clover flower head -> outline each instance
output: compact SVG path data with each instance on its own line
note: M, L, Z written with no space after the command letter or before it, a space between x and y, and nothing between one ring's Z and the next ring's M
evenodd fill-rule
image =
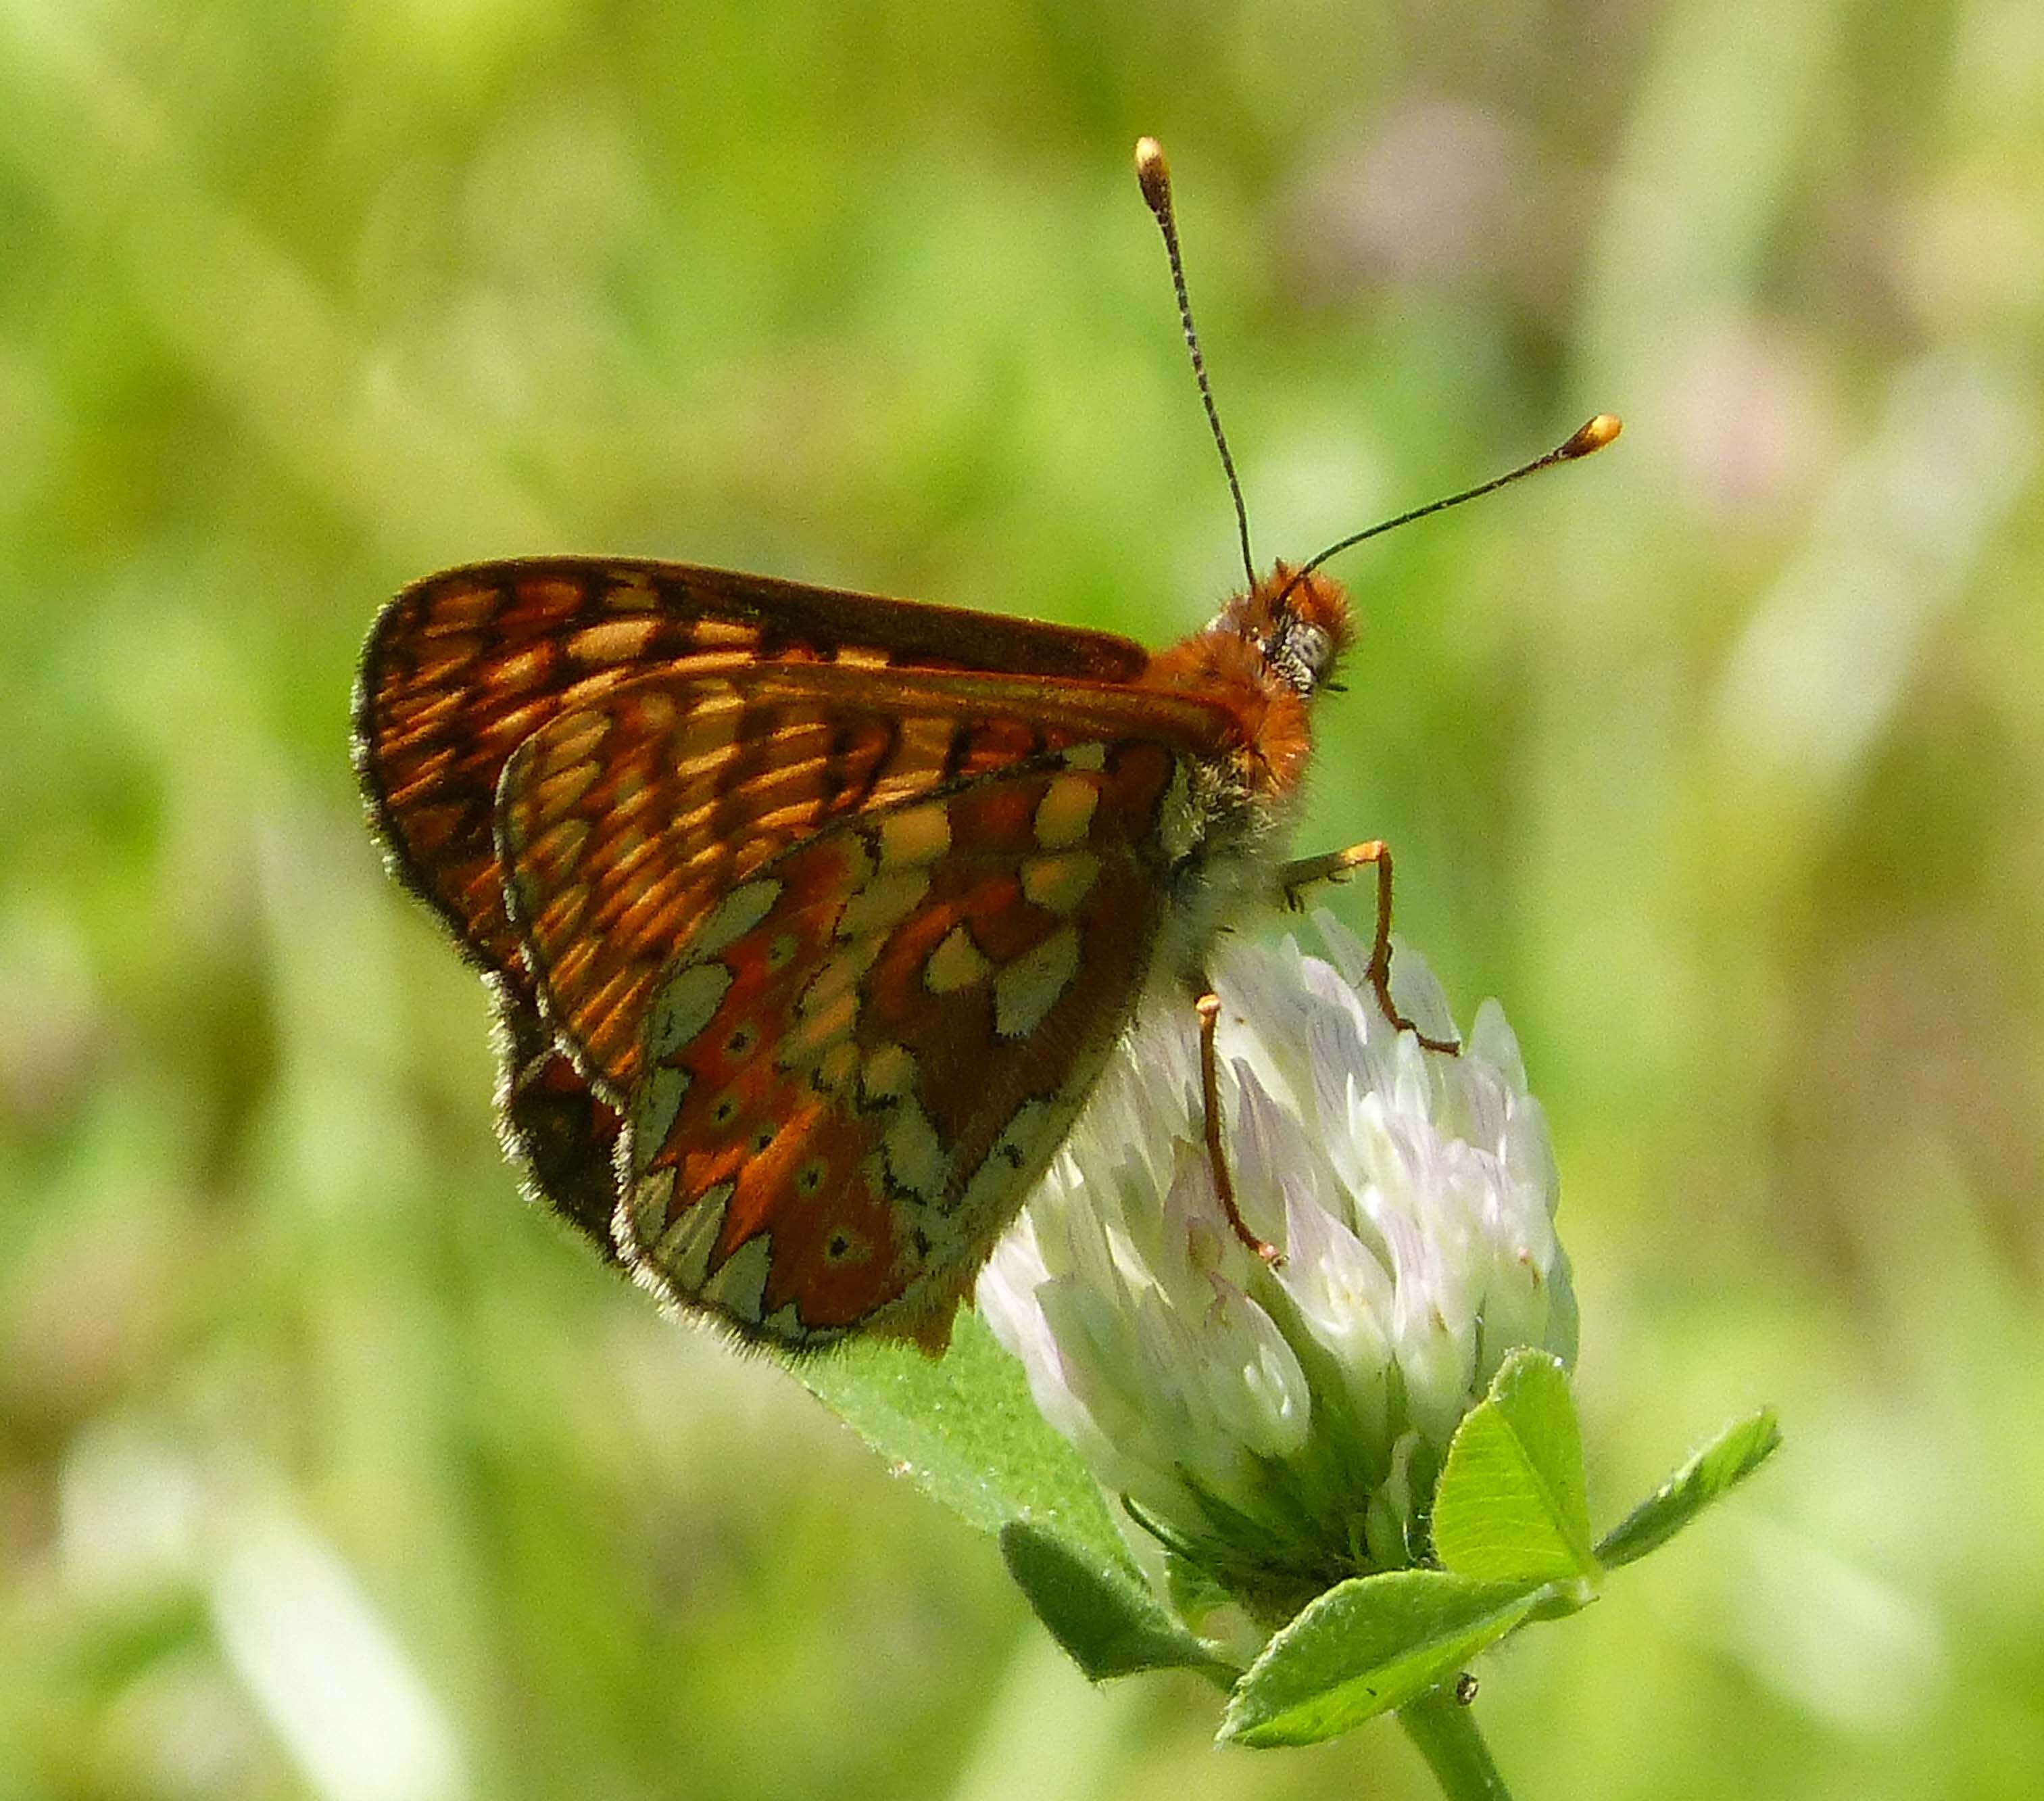
M1197 1023L1188 1006L1147 1006L1052 1168L980 1279L978 1304L997 1337L1024 1363L1037 1407L1162 1540L1256 1613L1272 1614L1343 1576L1411 1563L1423 1550L1424 1507L1447 1441L1513 1346L1530 1344L1572 1360L1577 1322L1567 1263L1552 1227L1558 1185L1545 1123L1501 1010L1485 1002L1458 1056L1427 1050L1385 1016L1366 982L1367 952L1331 915L1318 916L1326 957L1230 944L1216 960L1224 1131L1240 1210L1248 1227L1285 1253L1273 1268L1240 1241L1220 1209L1204 1141ZM1441 990L1409 949L1394 960L1398 1006L1431 1037L1453 1035Z

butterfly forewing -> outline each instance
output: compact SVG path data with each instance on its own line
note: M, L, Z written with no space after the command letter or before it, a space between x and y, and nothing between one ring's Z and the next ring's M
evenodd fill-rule
M400 875L440 912L497 991L505 1142L548 1203L592 1235L605 1233L651 1286L758 1339L798 1347L860 1329L939 1341L980 1261L1061 1141L1144 984L1167 903L1166 822L1193 767L1220 753L1235 725L1227 709L1141 685L1148 653L1109 636L674 564L565 558L480 565L432 577L398 597L371 634L357 698L357 760L375 821Z
M1135 679L1147 660L1140 645L1105 634L814 587L736 572L643 560L561 557L490 563L448 570L406 588L381 614L366 645L355 700L355 758L374 822L401 879L442 914L468 954L483 967L521 983L492 837L496 792L505 764L522 741L562 711L592 704L622 684L656 672L701 673L854 655L876 662L1016 672L1108 683Z
M620 1250L659 1292L720 1315L743 1335L798 1349L856 1329L939 1342L985 1253L1062 1141L1140 993L1166 909L1164 825L1183 777L1178 754L1156 741L1078 742L860 813L800 841L724 890L715 913L652 984L620 1156Z

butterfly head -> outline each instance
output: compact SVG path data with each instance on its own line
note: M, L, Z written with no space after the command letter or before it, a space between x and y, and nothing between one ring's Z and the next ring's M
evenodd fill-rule
M1228 601L1213 628L1240 636L1256 648L1270 673L1302 699L1308 699L1331 679L1355 637L1350 602L1340 586L1316 570L1301 574L1281 561L1247 591Z

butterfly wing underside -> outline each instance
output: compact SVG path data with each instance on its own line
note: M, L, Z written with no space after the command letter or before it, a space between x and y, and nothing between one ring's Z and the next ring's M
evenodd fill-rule
M503 775L497 828L512 924L554 1030L591 1083L624 1113L614 1233L620 1256L667 1300L716 1314L743 1337L799 1349L856 1329L940 1343L979 1264L1063 1138L1143 989L1165 914L1171 817L1185 802L1186 748L1215 728L1200 704L971 678L818 667L644 681L555 720L522 745Z
M502 767L524 739L563 711L596 704L620 687L656 672L713 674L782 663L816 664L847 656L863 662L993 671L1105 683L1133 681L1148 661L1142 646L1108 634L831 590L733 571L654 560L568 556L515 560L451 568L406 587L381 612L366 645L354 700L354 755L375 829L400 880L438 913L472 962L521 988L516 937L506 921L492 829Z
M673 1303L717 1315L747 1339L801 1348L857 1329L940 1342L980 1261L1062 1138L1141 991L1164 920L1171 817L1182 817L1188 769L1215 751L1228 721L1204 702L1140 688L1147 652L1110 636L673 564L567 557L479 565L428 578L394 600L371 635L356 698L356 758L374 821L399 877L436 910L489 980L498 1004L505 1142L541 1196Z
M609 1247L609 1172L620 1119L555 1041L509 917L493 829L503 767L526 737L564 712L591 706L652 672L713 672L837 660L1074 677L1106 683L1133 679L1147 660L1141 646L1110 635L832 590L724 570L648 560L557 556L451 568L408 587L382 610L366 645L354 701L354 756L375 829L396 877L437 914L490 986L498 1018L500 1115L506 1149L540 1199Z

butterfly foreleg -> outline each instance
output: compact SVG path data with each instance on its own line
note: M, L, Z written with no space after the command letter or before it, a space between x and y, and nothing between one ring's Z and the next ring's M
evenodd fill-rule
M1358 868L1374 864L1377 875L1376 920L1366 976L1382 1013L1397 1030L1412 1030L1424 1048L1450 1054L1459 1053L1458 1041L1431 1037L1395 1006L1389 991L1393 898L1393 860L1388 845L1381 841L1369 841L1320 856L1287 862L1278 871L1278 889L1284 906L1292 911L1303 910L1306 893L1322 883L1346 882Z
M1201 1060L1204 1142L1220 1204L1235 1237L1248 1249L1274 1268L1283 1264L1283 1255L1277 1248L1258 1237L1247 1226L1239 1210L1222 1133L1216 1032L1222 1002L1209 985L1202 982L1194 1003L1200 1025Z

